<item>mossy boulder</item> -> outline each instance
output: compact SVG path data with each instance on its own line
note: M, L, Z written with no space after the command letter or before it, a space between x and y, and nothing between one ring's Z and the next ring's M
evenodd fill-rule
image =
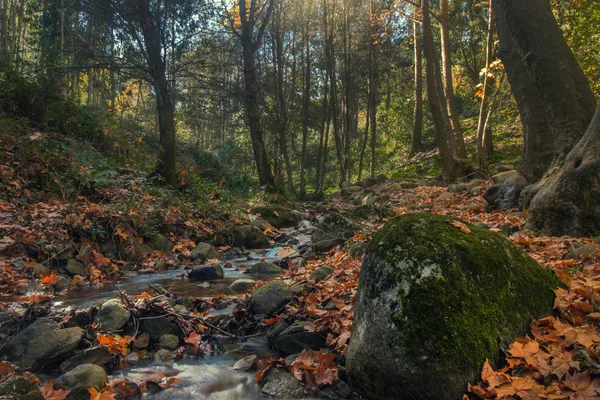
M472 225L456 224L457 219L433 214L409 214L389 222L374 237L367 250L360 275L351 340L346 363L347 372L354 389L372 399L460 399L467 387L467 382L477 380L486 357L496 367L503 361L501 349L506 347L517 337L526 333L531 322L550 313L553 307L554 295L553 290L560 286L559 280L517 247L498 234Z
M274 281L266 284L253 292L249 301L248 309L255 314L263 314L270 315L275 313L280 310L293 299L294 294L285 282L281 281Z
M282 273L282 268L270 262L259 262L254 264L247 273L250 275L276 275Z
M259 249L266 248L270 247L270 243L268 239L262 231L254 226L250 225L244 225L234 229L231 233L233 240L233 247L243 247L249 249Z
M266 206L262 207L256 207L252 209L252 213L256 215L260 215L261 218L265 220L271 225L278 229L295 227L302 219L302 215L299 213L282 207L274 206Z

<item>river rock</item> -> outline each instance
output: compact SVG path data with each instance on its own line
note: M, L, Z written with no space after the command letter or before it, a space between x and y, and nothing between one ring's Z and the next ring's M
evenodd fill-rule
M346 370L354 389L371 399L459 399L466 390L466 382L477 380L486 357L495 368L501 364L502 351L517 337L526 333L531 322L551 312L554 300L553 290L561 285L558 279L516 246L494 232L465 224L469 232L453 225L460 222L454 218L429 214L408 214L391 221L374 236L365 256L361 270L350 343L347 355Z
M169 319L167 315L161 315L154 313L149 313L143 316L146 317L151 317L148 319L142 319L140 324L141 326L141 330L149 335L150 341L154 343L159 343L160 337L166 334L176 334L179 332L179 328L177 324Z
M230 289L234 292L239 293L245 293L251 291L254 286L256 282L254 280L250 279L239 279L235 281L230 285Z
M148 333L142 333L134 340L133 345L134 348L140 350L147 349L150 343L150 338Z
M391 211L388 207L374 204L364 204L366 205L361 205L351 208L348 213L351 218L359 219L380 218L390 218L396 215L392 210Z
M252 214L258 214L272 226L278 229L296 227L301 220L303 219L301 214L296 211L274 206L265 206L263 207L256 207L252 209Z
M275 231L275 227L274 227L267 221L260 217L253 215L252 214L249 218L251 224L259 229L264 232L268 230L273 231Z
M106 372L103 367L93 364L82 364L67 372L58 378L59 383L69 388L82 387L88 388L93 387L103 388L107 384L108 378Z
M190 258L195 261L197 260L202 261L209 259L219 259L221 256L219 252L211 245L207 243L199 243L192 251L190 254Z
M153 250L164 252L170 252L173 247L173 245L169 239L165 236L161 234L155 234L148 240L147 245Z
M280 274L282 270L279 266L269 262L260 262L251 266L251 267L247 274L254 275Z
M121 329L129 320L131 316L130 312L122 303L119 299L111 299L102 304L98 313L98 323L101 328L108 331L115 331Z
M23 376L13 376L1 382L0 383L0 396L4 396L1 398L12 399L12 394L20 395L24 395L32 391L37 389L37 386L30 380Z
M179 346L179 337L175 335L171 334L165 334L160 337L159 342L159 347L162 349L172 350L176 350Z
M311 236L312 248L315 252L326 252L336 246L341 245L346 242L346 240L353 236L357 227L339 213L331 213L326 216L315 231Z
M272 368L267 374L264 379L264 384L261 391L265 396L280 398L289 398L293 399L298 398L303 398L307 395L301 382L288 372L279 368Z
M61 329L56 321L46 319L38 319L11 339L5 347L0 352L1 355L6 355L7 359L25 369L37 370L47 365L63 361L75 350L81 341L83 334L82 328L77 327Z
M249 303L249 310L256 314L265 314L270 315L278 311L293 299L294 294L290 289L287 284L282 281L273 281L264 285L252 293Z
M87 349L86 349L63 362L60 366L62 371L68 371L74 368L79 365L84 364L93 364L101 366L105 364L112 357L107 347L103 346L97 346Z
M160 363L168 363L174 360L174 356L172 352L166 349L161 349L156 352L154 356L155 361L156 361Z
M311 273L311 277L317 282L324 280L335 271L334 270L331 266L323 266L318 268Z
M84 264L75 259L69 259L65 267L65 269L69 274L74 276L75 275L86 276L87 274L87 269Z
M205 281L210 280L223 279L224 275L224 271L218 262L213 264L205 265L195 267L188 273L188 278L192 280L198 280Z
M233 246L238 247L243 247L249 249L257 249L270 247L270 242L262 231L254 226L250 225L244 225L237 228L232 232L233 238Z
M292 354L299 353L308 348L309 349L318 350L325 347L326 337L327 336L326 332L318 332L313 322L305 321L298 321L281 332L275 340L274 343L274 348L286 354Z
M330 386L322 390L321 391L321 395L326 398L333 399L344 399L349 398L352 394L352 390L345 382L340 379L336 379Z

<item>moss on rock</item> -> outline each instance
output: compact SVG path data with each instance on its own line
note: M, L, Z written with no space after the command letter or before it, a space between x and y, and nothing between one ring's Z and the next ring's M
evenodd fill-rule
M560 286L559 280L517 247L496 233L469 224L469 234L451 224L457 219L433 214L409 214L392 221L375 235L367 251L361 272L351 342L347 357L347 370L355 388L372 398L395 398L412 399L459 399L466 388L467 381L476 380L486 357L497 366L501 361L501 352L514 338L524 334L532 321L550 313L554 298L552 290Z
M301 219L301 215L291 210L284 208L276 206L265 206L261 207L256 207L252 209L252 213L258 215L265 220L274 227L279 229L284 228L291 228L296 226Z

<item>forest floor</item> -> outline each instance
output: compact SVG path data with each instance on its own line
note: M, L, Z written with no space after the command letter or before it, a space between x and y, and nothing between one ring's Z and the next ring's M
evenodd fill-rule
M69 294L90 287L112 286L128 273L159 274L163 270L182 270L195 264L190 255L198 242L213 242L227 228L246 224L254 204L225 197L218 189L194 198L154 187L139 170L123 168L96 171L56 144L63 139L36 132L5 140L1 159L0 242L0 352L13 337L37 320L48 319L58 322L59 329L82 328L84 338L77 349L103 347L110 353L103 365L110 371L122 370L135 361L130 356L167 360L209 357L223 351L222 341L244 342L264 334L281 320L310 321L309 331L328 332L325 345L327 352L306 350L294 358L270 357L262 360L252 355L237 362L235 368L253 371L259 384L273 368L290 372L310 394L342 397L338 383L344 380L344 360L349 340L362 257L351 257L347 251L359 242L365 242L390 219L372 215L354 220L361 227L347 243L315 257L284 257L278 264L286 268L275 280L281 280L290 287L301 287L277 314L263 318L255 316L248 308L249 294L183 298L157 286L140 293L118 292L118 297L132 315L130 328L108 333L97 325L98 306L81 309L65 309L52 305ZM452 193L443 187L389 181L364 190L363 196L398 215L414 212L428 212L451 215L504 234L545 267L554 270L566 286L556 291L555 313L535 322L528 335L515 340L506 351L506 367L495 371L485 363L479 384L469 386L464 398L497 399L594 399L600 397L600 245L596 239L540 237L523 229L525 213L514 210L507 212L486 212L482 192L492 182L483 181L468 190ZM16 381L24 382L21 394L45 399L66 399L70 391L64 380L55 381L37 369L24 368L4 360L0 364L0 396L14 393ZM159 370L134 383L122 379L84 389L94 399L137 398L140 393L157 393L180 385L177 375ZM179 328L180 343L167 353L140 343L140 324L154 315L168 320ZM355 206L348 198L336 195L321 203L286 204L302 212L304 219L316 221L335 212L347 212ZM160 232L174 245L164 249L146 247L144 238L153 237ZM113 237L128 256L116 258L102 242ZM301 229L265 230L272 244L282 234L297 237ZM70 271L65 266L75 258L84 268ZM316 272L327 266L334 268L329 275L317 278ZM206 396L223 389L206 387ZM257 279L253 291L267 283ZM225 245L218 248L226 253L232 249ZM228 308L229 314L213 312Z

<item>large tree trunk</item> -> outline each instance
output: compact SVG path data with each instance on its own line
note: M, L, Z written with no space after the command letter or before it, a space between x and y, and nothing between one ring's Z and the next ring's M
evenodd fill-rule
M558 236L568 235L575 236L596 236L600 231L600 208L597 201L600 196L600 107L598 107L594 117L586 133L574 148L567 155L563 165L557 172L543 180L537 193L531 202L526 227L530 229L539 229L543 234Z
M307 167L306 156L308 133L308 128L310 109L311 74L311 58L309 34L309 21L306 24L305 37L305 61L304 92L302 116L302 142L300 166L300 179L299 198L303 200L306 196L306 169Z
M422 62L422 40L420 30L420 23L415 19L419 9L416 5L414 9L415 18L413 22L414 48L414 103L413 118L412 141L411 153L418 153L424 151L422 140L423 114L423 85Z
M500 41L498 55L502 61L518 107L524 135L524 143L521 162L517 169L520 174L530 183L538 181L548 169L554 157L554 137L551 125L546 113L546 108L532 78L526 69L522 58L519 54L518 48L508 27L506 17L503 13L493 13L496 24L497 33Z
M596 103L588 81L567 44L553 15L548 0L495 0L492 4L497 18L503 19L518 49L518 53L523 61L523 67L529 74L546 108L545 118L549 121L554 136L555 154L554 163L562 164L567 154L583 135L595 111ZM498 25L499 32L503 25Z

